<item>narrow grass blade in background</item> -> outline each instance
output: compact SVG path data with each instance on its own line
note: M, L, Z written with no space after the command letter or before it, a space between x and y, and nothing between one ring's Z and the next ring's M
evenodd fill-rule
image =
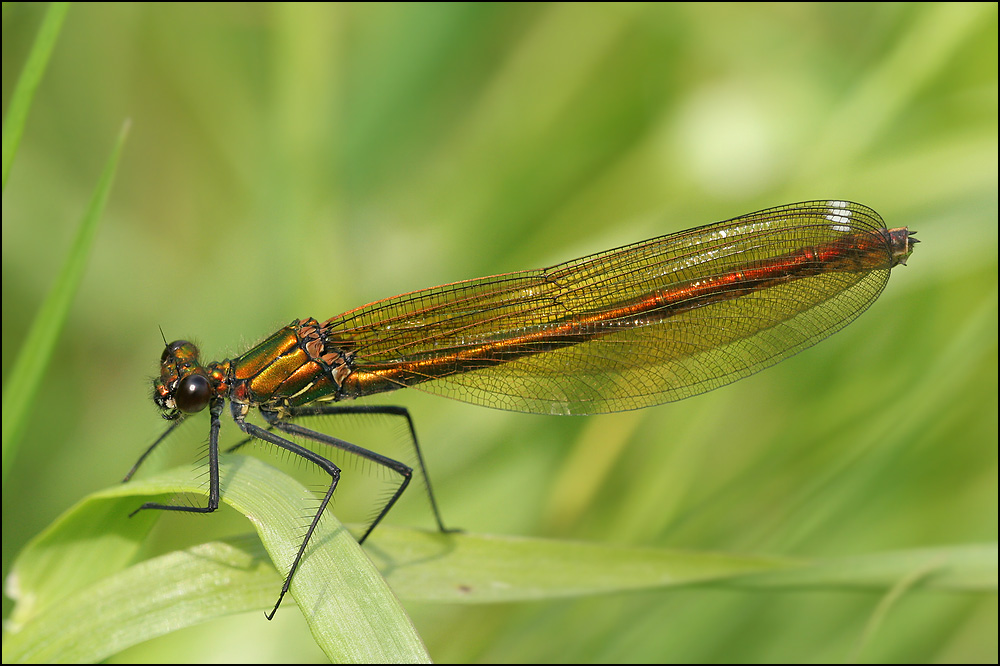
M35 92L45 72L50 57L56 43L70 3L66 2L55 2L50 5L11 98L2 131L2 189L5 191L11 169L24 128Z
M17 441L29 409L40 386L84 271L96 233L114 178L122 149L131 124L127 120L121 130L112 154L106 164L67 258L52 287L38 311L15 362L8 381L3 390L2 405L2 477L5 482L17 450Z

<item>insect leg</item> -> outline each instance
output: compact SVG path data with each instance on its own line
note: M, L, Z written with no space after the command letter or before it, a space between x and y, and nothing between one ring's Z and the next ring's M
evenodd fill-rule
M147 450L142 454L123 479L122 483L128 482L133 476L141 465L157 446L165 440L183 421L183 419L178 419L172 423L165 432L161 434Z
M348 414L383 414L402 417L406 420L412 445L424 480L426 490L436 522L440 531L444 533L458 531L444 526L432 488L413 422L408 410L404 407L388 405L340 405L320 404L288 409L287 418L291 418ZM382 465L398 473L403 478L400 486L379 513L358 541L363 542L385 516L396 502L409 484L412 477L412 468L400 462L342 440L290 423L285 420L269 419L273 426L291 434L297 435L335 447Z
M322 515L330 501L339 482L341 471L334 463L319 455L266 429L245 421L242 415L237 413L235 404L233 410L235 420L241 429L252 438L259 439L273 444L302 457L321 468L331 476L331 483L316 512L302 541L291 566L285 578L279 597L270 613L264 613L268 620L272 619L285 595L289 589L291 581L296 571ZM277 422L271 425L277 428Z
M211 513L218 509L220 496L220 482L218 440L220 428L220 415L225 401L221 399L212 400L210 411L211 422L209 444L209 495L207 507L198 507L147 502L130 514L129 518L144 509L153 509L186 512ZM174 424L148 449L125 477L124 481L128 481L137 468L149 454L177 425Z

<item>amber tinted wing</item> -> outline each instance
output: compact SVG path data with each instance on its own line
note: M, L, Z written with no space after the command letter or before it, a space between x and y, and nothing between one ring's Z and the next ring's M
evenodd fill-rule
M517 272L444 285L376 302L329 320L340 345L354 352L355 373L348 391L356 396L407 386L483 406L534 413L585 414L630 410L689 397L743 378L798 352L849 324L879 296L893 263L882 220L872 209L849 202L814 201L774 208L585 257L545 269ZM843 248L862 243L869 249L865 265L825 267L823 256L843 257ZM790 270L788 257L809 258Z

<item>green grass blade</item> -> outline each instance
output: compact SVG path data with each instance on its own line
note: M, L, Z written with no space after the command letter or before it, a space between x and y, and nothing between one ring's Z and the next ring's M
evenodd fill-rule
M254 609L269 610L277 596L281 579L272 568L261 565L262 554L211 546L145 562L113 573L106 564L99 580L84 569L97 558L85 552L93 547L107 560L120 564L123 552L134 552L130 539L111 543L101 533L130 529L128 513L149 495L166 496L188 492L204 495L204 487L187 469L124 484L90 496L29 545L17 559L7 586L18 602L4 644L4 661L95 661L160 634L220 616ZM319 646L334 662L428 662L426 650L401 605L349 532L329 515L319 524L290 589ZM315 497L293 479L256 459L242 456L222 456L222 499L251 520L277 569L287 571L302 539L302 508L314 504ZM288 598L279 612L296 612ZM107 518L102 526L92 518L99 514ZM262 630L268 625L261 612ZM73 581L74 573L86 580Z
M984 544L964 544L940 547L920 548L814 561L800 568L777 572L769 572L740 580L739 585L746 587L785 589L891 589L919 574L919 582L912 583L911 587L963 592L995 593L998 585L998 547L996 543Z
M35 92L42 79L52 52L57 41L70 4L66 2L52 2L49 7L10 100L2 131L2 190L5 191L9 175L24 128Z
M42 304L28 332L25 343L18 355L3 392L2 403L2 477L5 483L12 462L17 453L17 442L30 406L37 393L86 266L97 230L114 178L129 126L127 121L119 134L113 151L104 169L78 230L69 254L48 294Z
M39 614L105 577L116 573L134 561L157 516L151 512L140 513L130 520L121 520L137 507L135 497L105 498L98 494L80 501L30 542L20 554L6 581L6 593L18 602L4 628L15 631Z
M939 567L938 563L930 560L924 568L912 571L887 592L879 602L868 621L849 663L859 663L863 652L865 648L875 643L874 639L895 605L926 576L934 574Z
M486 535L462 534L445 537L437 534L396 528L379 528L365 546L399 597L410 600L474 603L526 601L666 587L704 584L789 590L829 589L834 590L890 589L917 571L928 572L921 578L919 587L952 591L994 593L997 588L997 544L979 544L897 551L816 561L788 558L713 552L647 548Z
M423 661L429 657L396 597L423 602L492 603L552 599L635 590L708 584L737 588L812 590L900 589L995 593L997 586L997 544L925 548L816 561L751 555L645 548L461 533L448 535L403 528L381 527L362 551L344 527L328 516L321 525L291 589L321 648L335 661ZM222 499L251 519L259 534L203 544L129 566L157 515L151 511L127 520L126 515L148 496L167 497L180 492L205 493L186 468L95 493L75 506L38 537L19 556L7 585L18 604L8 623L3 661L97 661L156 636L229 614L270 609L282 579L270 562L276 559L282 572L289 566L301 534L301 511L312 496L294 480L256 459L242 456L223 456Z
M282 582L256 537L251 535L242 539L202 544L145 561L106 578L52 606L16 633L12 633L4 645L3 661L50 663L54 662L87 663L98 662L143 641L225 615L253 609L269 609Z
M379 528L365 546L393 588L403 599L457 603L496 603L552 599L723 581L750 574L800 568L802 562L787 558L695 551L633 547L591 543L463 533L450 535L395 528Z

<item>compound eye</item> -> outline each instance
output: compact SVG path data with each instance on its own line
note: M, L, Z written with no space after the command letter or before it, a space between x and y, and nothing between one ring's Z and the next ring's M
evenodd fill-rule
M188 352L186 356L197 358L198 351L194 344L185 340L177 340L167 345L161 355L161 364L169 358L179 357L181 351L187 348Z
M189 414L200 412L208 405L211 395L211 388L209 380L201 374L190 374L180 381L174 393L174 400L178 410L184 413Z

